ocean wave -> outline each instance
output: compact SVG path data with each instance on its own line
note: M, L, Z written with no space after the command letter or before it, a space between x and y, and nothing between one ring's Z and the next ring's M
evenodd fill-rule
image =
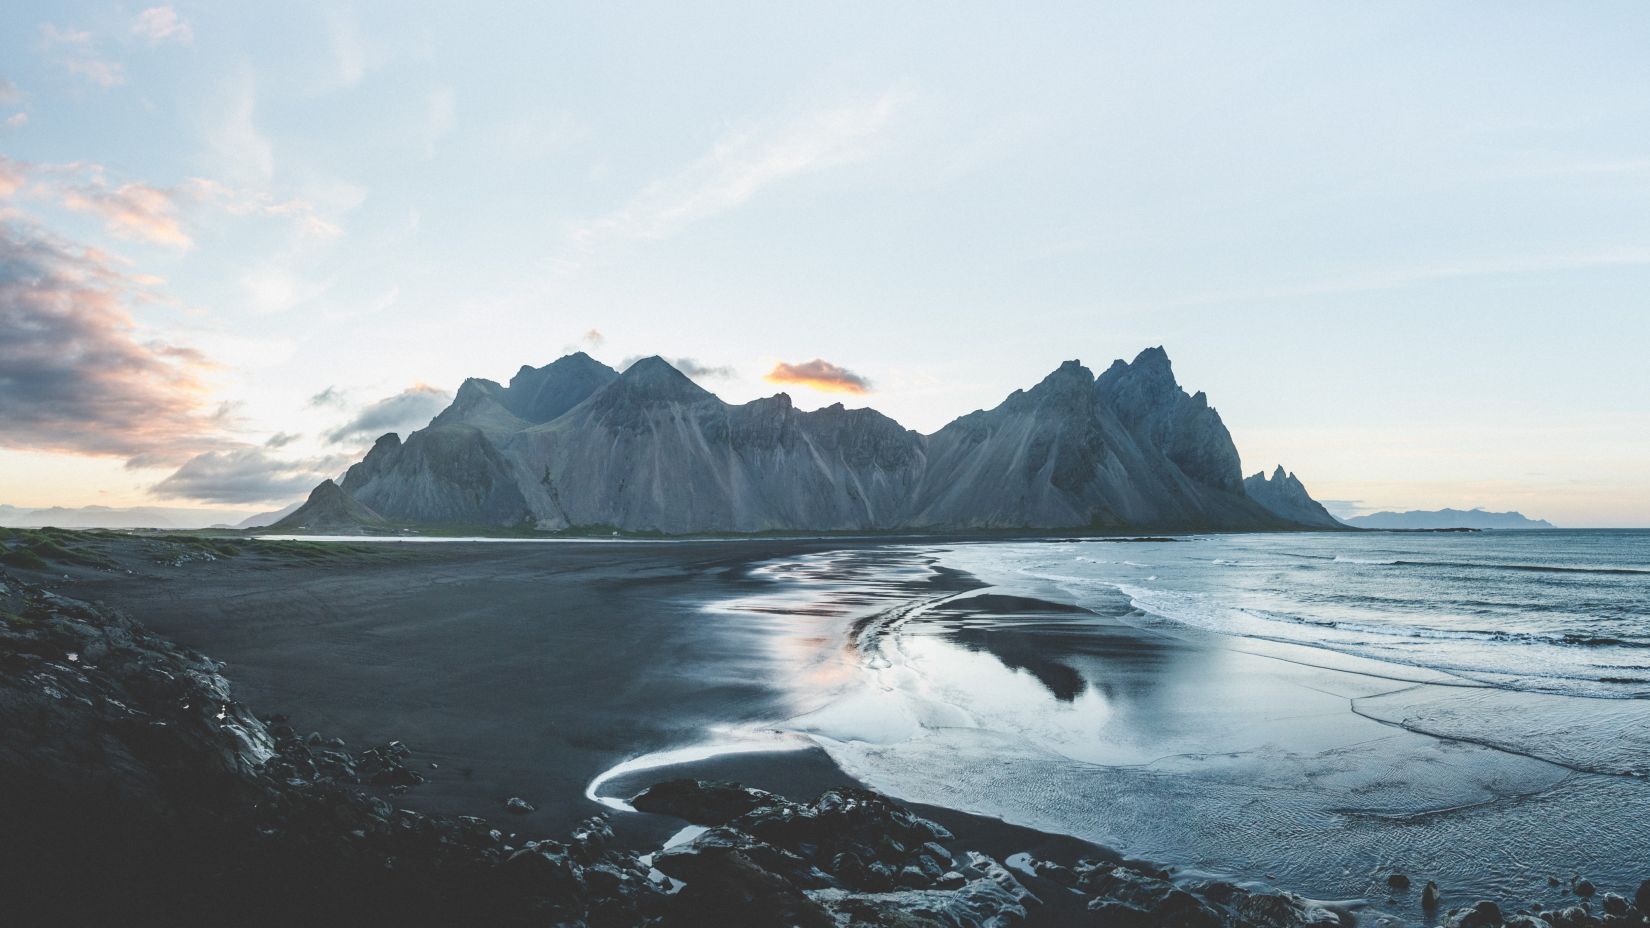
M1390 563L1397 566L1438 567L1456 569L1475 569L1551 573L1563 573L1613 575L1650 575L1650 568L1603 566L1582 566L1494 563L1463 561L1435 561L1398 559Z
M1650 640L1626 639L1612 636L1575 633L1553 634L1477 629L1446 629L1397 623L1370 623L1322 618L1235 606L1201 603L1185 598L1196 594L1169 594L1114 584L1140 608L1159 617L1222 631L1240 624L1235 619L1303 626L1400 639L1479 641L1580 647L1612 647L1650 650Z

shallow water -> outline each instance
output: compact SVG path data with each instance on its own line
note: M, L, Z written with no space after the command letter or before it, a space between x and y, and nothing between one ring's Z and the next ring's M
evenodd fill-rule
M766 589L711 608L763 624L776 679L787 687L796 714L771 727L811 738L857 779L900 798L983 814L1108 845L1186 870L1270 881L1326 899L1364 899L1375 909L1420 921L1419 885L1437 879L1449 904L1490 896L1514 903L1563 901L1548 879L1583 873L1608 890L1630 890L1650 872L1650 636L1650 532L1215 536L1172 543L1002 543L850 550L775 561L755 573ZM964 571L985 585L920 583L944 567ZM1410 893L1391 895L1383 880L1395 868L1419 879Z

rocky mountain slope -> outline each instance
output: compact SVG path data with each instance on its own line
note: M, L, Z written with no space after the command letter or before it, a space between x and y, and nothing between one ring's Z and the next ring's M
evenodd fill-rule
M1272 529L1301 527L1292 514L1275 512L1246 493L1236 446L1204 394L1189 395L1178 385L1165 351L1153 347L1131 362L1117 361L1098 377L1071 360L1029 390L1016 391L995 409L976 411L925 437L870 409L797 410L785 393L739 405L727 404L657 357L641 360L621 374L580 352L538 369L523 367L507 385L476 379L465 381L450 407L404 441L386 434L340 482L342 493L393 524L527 526L548 530L594 528L671 533L789 530Z
M351 497L329 478L318 485L304 504L269 527L272 531L355 532L385 526L385 520L366 506Z
M1287 473L1280 464L1269 479L1263 471L1245 478L1244 487L1247 495L1278 517L1303 525L1327 528L1339 528L1342 523L1311 497L1302 483L1293 473Z

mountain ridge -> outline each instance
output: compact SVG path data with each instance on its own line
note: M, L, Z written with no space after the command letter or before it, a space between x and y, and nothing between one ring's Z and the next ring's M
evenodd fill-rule
M1461 528L1535 530L1557 528L1546 520L1533 519L1515 511L1492 512L1477 508L1466 510L1446 508L1437 510L1384 511L1347 518L1342 522L1357 528L1382 529L1438 529Z
M1014 391L995 407L961 416L929 435L919 434L872 408L799 410L785 392L735 405L722 401L658 356L641 359L621 373L580 352L538 368L523 366L507 385L471 378L462 385L450 406L404 440L387 433L341 479L338 490L387 522L411 525L482 525L560 531L593 527L671 534L772 531L1274 529L1303 527L1249 497L1232 437L1203 393L1189 394L1177 383L1167 353L1160 346L1142 351L1133 362L1116 361L1097 377L1078 360L1067 361L1032 387Z

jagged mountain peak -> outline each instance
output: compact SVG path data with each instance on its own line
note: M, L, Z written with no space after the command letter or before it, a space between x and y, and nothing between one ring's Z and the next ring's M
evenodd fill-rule
M654 355L637 361L624 371L618 380L634 395L660 399L691 400L714 396L710 392L701 387L659 355Z
M1312 498L1302 482L1280 464L1269 478L1263 469L1243 480L1243 488L1246 494L1268 511L1288 522L1322 528L1336 528L1341 524L1322 505Z
M406 523L536 525L548 529L595 525L674 532L816 529L1135 527L1277 528L1285 524L1246 494L1235 445L1203 393L1188 396L1176 383L1167 354L1160 346L1116 362L1098 377L1078 360L1065 361L1030 388L1015 391L994 408L965 415L929 436L913 432L874 409L834 404L805 412L785 392L735 405L725 403L660 356L639 360L620 373L580 352L538 368L522 367L504 388L490 381L469 381L432 427L378 445L345 475L342 491L384 516Z
M511 380L508 387L498 392L497 396L504 408L513 415L529 423L544 423L556 419L620 376L617 372L581 351L565 356L539 368L523 366Z
M305 503L269 528L276 530L300 529L310 531L356 531L384 525L384 519L375 512L355 499L331 479L326 479L313 490Z

